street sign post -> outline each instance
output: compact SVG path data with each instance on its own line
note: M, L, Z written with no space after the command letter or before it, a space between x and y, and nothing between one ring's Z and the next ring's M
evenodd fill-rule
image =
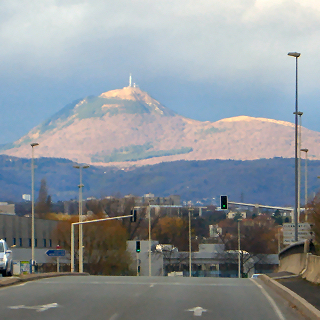
M66 251L63 249L51 249L46 251L46 255L50 257L64 257L66 255Z

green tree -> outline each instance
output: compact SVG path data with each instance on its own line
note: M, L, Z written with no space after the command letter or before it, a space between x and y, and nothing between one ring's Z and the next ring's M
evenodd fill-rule
M36 212L39 218L44 218L46 214L50 212L51 204L51 197L48 193L46 180L44 177L41 181L38 198L35 207L35 214Z
M317 251L318 255L320 252L320 193L318 193L309 205L308 208L308 216L311 216L312 224L312 230L314 234L314 238L315 244Z
M282 225L283 224L283 220L282 216L280 212L281 211L277 209L274 214L273 217L273 218L278 225Z
M152 237L157 240L158 240L160 244L170 244L177 248L180 251L189 251L189 225L188 220L180 217L170 217L166 216L159 219L152 230ZM192 250L195 251L198 249L198 242L194 238L194 227L191 231L193 237L192 242Z
M242 220L242 216L241 213L237 212L234 217L233 219L235 222L239 222L237 221Z
M131 263L131 259L130 255L126 250L126 242L128 238L127 232L120 221L105 221L96 223L84 224L83 227L84 263L84 271L97 275L125 275L129 274L129 267ZM69 221L60 221L54 231L53 237L62 247L64 249L70 252L71 250L71 223L79 221L76 216L71 216ZM78 254L78 226L75 229L75 253ZM89 220L100 218L98 215L92 215Z
M278 243L277 234L277 227L273 219L266 215L261 215L253 219L245 219L240 222L240 229L241 249L242 253L241 258L242 271L243 269L243 265L252 258L256 260L255 264L259 262L263 259L265 254L272 254L277 253L277 247ZM219 225L222 229L223 232L221 237L222 242L226 245L226 250L238 250L238 223L232 219L227 219L219 223Z

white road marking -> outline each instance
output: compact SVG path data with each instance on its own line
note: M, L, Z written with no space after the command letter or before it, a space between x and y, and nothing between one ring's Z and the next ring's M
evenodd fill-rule
M115 320L119 318L119 314L116 313L112 315L109 319L110 320Z
M17 284L17 286L23 286L27 284L27 282L23 282L25 283Z
M153 282L151 285L150 283L150 288L154 287L154 286Z
M194 316L202 316L203 311L204 312L207 312L207 310L201 307L198 306L190 309L188 309L184 311L189 311L194 312Z
M50 304L34 306L28 306L22 305L14 306L10 306L7 308L14 309L29 309L36 310L38 312L42 312L48 310L48 309L58 307L58 304L56 303L52 303Z
M275 312L278 316L280 320L286 320L286 319L278 307L275 302L262 286L255 281L254 279L249 279L252 281L257 285L260 289L271 305Z
M243 282L238 284L222 283L179 283L175 282L151 283L151 284L147 282L131 282L115 281L87 282L69 282L55 281L57 282L49 281L38 281L33 283L36 285L47 284L58 285L67 283L73 285L71 284L77 285L82 284L86 285L91 284L95 284L104 285L108 284L113 285L111 284L124 285L149 285L147 286L156 285L160 285L167 286L165 285L176 286L201 286L234 287L242 287L251 286L251 284L244 284Z

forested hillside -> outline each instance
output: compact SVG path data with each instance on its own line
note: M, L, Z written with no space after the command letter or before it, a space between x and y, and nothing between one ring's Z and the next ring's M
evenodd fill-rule
M122 195L131 194L139 196L149 192L153 193L157 196L167 196L171 194L177 194L181 196L181 201L190 200L195 201L208 198L207 203L223 194L228 194L231 201L240 201L272 205L294 205L294 159L273 158L248 161L217 160L197 161L179 161L134 168L127 171L112 167L93 167L83 170L84 198L93 196L98 198L110 195ZM35 183L36 197L39 188L41 179L46 178L49 193L54 201L61 200L67 200L78 197L79 171L73 167L73 162L65 159L49 158L35 159ZM20 201L23 194L31 194L31 160L0 155L0 201ZM320 173L320 161L308 161L309 191L310 196L320 188L320 181L316 178ZM304 161L302 161L301 195L304 200Z

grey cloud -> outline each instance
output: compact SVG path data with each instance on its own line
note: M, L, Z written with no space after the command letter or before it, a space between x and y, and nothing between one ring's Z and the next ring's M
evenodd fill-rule
M247 94L238 98L246 114L245 104L248 104L248 115L253 114L251 95L257 101L260 93L267 105L266 93L281 97L292 94L294 83L294 60L286 55L290 51L301 51L303 56L299 59L301 96L309 94L316 100L320 73L319 60L320 4L318 0L229 0L225 1L217 0L79 0L42 1L34 0L4 0L1 5L0 22L1 60L0 73L18 85L21 79L29 79L30 83L48 82L54 95L57 81L89 89L80 96L100 92L92 92L92 82L100 89L99 81L116 85L131 71L143 84L154 83L150 89L158 93L163 88L160 79L175 79L176 90L189 85L220 87L216 94L221 92L219 106L230 93L237 95L247 90ZM70 85L68 94L61 93L64 97L77 95L79 90ZM210 90L205 89L193 94L206 95L206 103L214 98L208 97ZM170 93L163 93L164 100L176 102ZM237 98L229 100L230 109L228 116L232 115L232 105L237 103ZM272 99L268 102L277 104L283 103L280 98L277 103ZM189 104L181 98L180 105Z

